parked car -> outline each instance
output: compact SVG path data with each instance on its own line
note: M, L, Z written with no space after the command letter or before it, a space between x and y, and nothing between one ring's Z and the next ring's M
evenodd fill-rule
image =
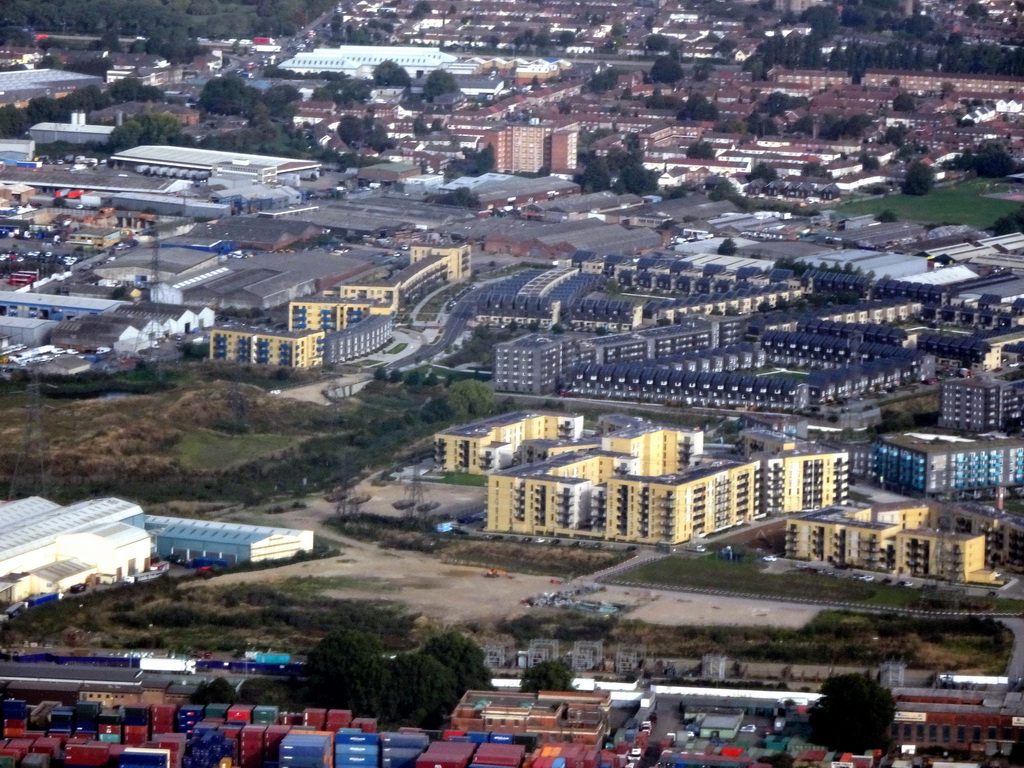
M87 589L87 585L84 583L79 583L71 586L67 591L71 594L77 594L84 593Z

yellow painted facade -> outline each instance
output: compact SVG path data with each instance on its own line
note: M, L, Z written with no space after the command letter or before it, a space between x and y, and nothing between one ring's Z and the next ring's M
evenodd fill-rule
M289 330L340 330L371 315L391 314L392 310L390 306L369 301L354 300L335 296L319 295L299 300L294 300L289 303Z
M642 429L626 430L605 435L602 440L604 450L635 456L641 459L637 474L651 476L677 473L688 467L693 456L703 453L703 433L699 431L674 429L662 427Z
M210 359L229 362L279 366L291 368L308 368L320 366L323 362L323 343L325 332L320 330L292 331L276 331L260 328L233 327L229 328L215 328L211 330Z
M576 440L582 435L583 417L557 413L535 412L515 412L456 427L434 434L435 462L441 471L480 474L510 466L522 443L528 440Z
M949 529L948 521L944 522L942 509L928 504L892 503L858 510L826 509L788 520L786 528L786 555L793 558L847 565L905 576L936 577L954 581L992 583L998 575L989 567L986 534L981 532L961 532Z
M845 503L847 499L849 466L850 462L848 453L839 451L821 451L805 448L768 456L756 456L762 462L765 514L788 514Z

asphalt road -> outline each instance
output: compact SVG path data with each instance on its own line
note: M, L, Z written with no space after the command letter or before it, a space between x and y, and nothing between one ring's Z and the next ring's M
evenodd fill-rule
M400 369L413 368L444 352L454 343L465 330L470 320L474 317L477 298L480 292L489 288L488 284L483 284L465 294L457 300L452 310L443 321L443 330L440 336L433 343L423 346L413 355L402 359L390 367Z

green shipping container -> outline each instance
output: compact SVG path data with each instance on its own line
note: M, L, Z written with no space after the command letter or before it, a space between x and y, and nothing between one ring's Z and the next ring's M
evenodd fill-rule
M279 708L275 706L264 705L255 707L252 714L252 723L264 725L273 725L277 723L279 712Z
M0 756L0 768L16 768L16 762L14 757L10 756Z
M107 734L103 733L98 735L98 740L102 742L115 743L121 743L121 734Z
M227 712L230 707L228 704L208 704L205 709L205 719L225 719Z

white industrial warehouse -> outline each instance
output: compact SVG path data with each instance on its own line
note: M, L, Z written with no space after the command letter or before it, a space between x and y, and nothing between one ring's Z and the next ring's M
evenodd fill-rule
M39 496L0 504L0 604L17 602L35 595L62 591L93 576L109 581L118 581L148 570L153 554L218 558L230 563L285 558L313 548L313 531L190 520L147 515L137 504L115 498L96 499L63 506Z
M335 48L318 48L312 51L300 52L295 56L281 63L281 68L305 74L328 72L343 73L353 77L365 79L371 77L375 67L385 61L391 61L405 69L412 78L420 78L438 69L445 69L458 62L458 57L435 48L408 46L342 46Z

